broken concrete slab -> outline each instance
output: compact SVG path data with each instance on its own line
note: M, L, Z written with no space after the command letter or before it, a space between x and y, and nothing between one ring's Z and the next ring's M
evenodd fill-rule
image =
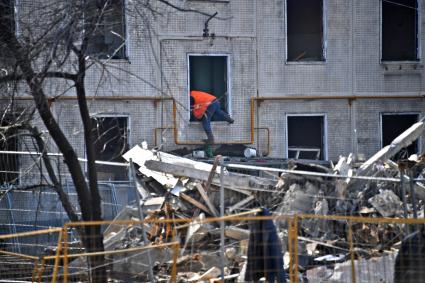
M391 144L386 146L379 151L369 159L361 165L357 172L357 176L370 176L371 172L370 172L374 164L388 160L392 157L403 148L407 147L421 136L425 128L425 123L423 118L422 120L414 124L409 128L392 141Z
M367 201L383 216L388 217L400 216L404 213L402 208L403 204L395 193L389 190L382 190L380 193L374 196Z
M295 183L291 185L289 189L285 194L283 199L283 203L278 210L279 213L285 215L302 214L313 213L313 204L315 197L320 190L310 182L306 182L304 188L299 185L300 184Z
M356 282L361 283L380 282L393 283L393 277L395 258L395 253L391 253L380 257L375 257L368 260L362 259L354 261ZM321 266L306 271L308 282L322 282L331 283L352 282L351 261L347 261L343 263L338 263L331 265ZM371 270L374 272L365 272L365 270Z
M153 151L141 148L139 145L137 145L131 149L124 154L123 158L128 161L132 158L132 161L140 166L139 171L146 176L151 176L163 185L169 187L174 187L179 179L175 178L172 174L167 174L162 172L152 171L145 167L145 162L148 160L152 160L161 161L173 164L185 166L191 168L210 172L213 166L213 165L203 162L198 162L190 159L177 156L163 152L159 151ZM218 166L217 171L221 170Z
M227 173L223 179L223 184L226 188L250 195L250 190L257 190L274 192L276 183L276 181L266 178L262 178L243 174L233 173ZM209 176L209 171L188 167L186 166L152 160L147 160L145 163L145 167L153 171L169 173L179 177L187 177L203 181L207 181ZM221 185L219 175L217 172L211 183L219 187Z

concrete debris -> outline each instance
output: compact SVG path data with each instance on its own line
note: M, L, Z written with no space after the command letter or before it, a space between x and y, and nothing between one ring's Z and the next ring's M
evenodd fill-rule
M302 186L297 183L291 184L288 189L283 198L283 204L277 211L284 215L297 214L308 214L313 212L314 206L314 199L318 192L318 188L310 182L306 182Z
M220 282L223 276L226 282L244 282L246 270L248 242L251 227L247 221L230 220L225 222L223 231L219 221L209 222L208 217L220 217L220 192L223 188L225 215L249 215L265 207L274 215L342 215L375 217L412 217L424 209L425 185L412 180L425 177L425 155L413 156L408 160L394 161L390 159L402 148L407 146L422 134L424 126L421 121L395 139L391 145L385 147L363 164L356 155L341 156L334 167L300 160L288 161L289 170L279 176L272 174L245 174L221 170L218 158L211 164L137 146L123 155L126 160L131 160L139 166L137 189L142 199L140 206L148 222L144 227L152 244L179 242L181 247L176 257L172 248L151 249L152 266L147 265L147 257L143 255L113 263L113 272L132 272L146 277L148 268L154 268L158 282L169 280L173 262L172 258L177 258L177 281L182 282ZM347 233L350 227L355 244L354 253L357 282L392 282L396 252L402 245L407 229L401 225L387 224L350 223L343 221L301 218L298 224L299 277L310 282L347 282L351 281L350 244ZM126 247L143 246L142 229L137 226L112 225L105 230L105 248L111 250ZM286 221L276 221L277 231L283 248L284 266L288 269L288 226ZM138 206L124 208L117 216L117 220L138 219ZM372 278L365 278L361 268L375 270ZM220 237L223 232L225 240L224 256L220 252ZM297 174L296 171L307 171L315 174Z
M209 280L217 277L222 274L221 273L220 269L216 267L213 267L201 275L198 275L198 274L188 280L188 282L196 282Z
M369 199L368 201L382 216L387 217L401 216L403 212L402 207L403 203L401 202L399 198L393 191L387 190L383 190L378 194Z
M380 257L373 258L366 260L355 260L355 267L356 265L355 274L356 282L366 283L373 282L382 282L393 283L393 270L390 266L394 266L396 256L393 252L389 254L386 254ZM352 282L352 275L351 262L348 260L342 263L328 264L307 270L307 276L308 282L325 282L329 283ZM373 272L364 272L367 270L373 270Z

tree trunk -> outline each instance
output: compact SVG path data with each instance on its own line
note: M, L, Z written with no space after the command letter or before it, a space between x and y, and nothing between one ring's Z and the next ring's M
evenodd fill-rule
M91 136L91 123L85 99L84 84L85 66L84 57L80 57L79 65L84 64L80 70L75 81L80 83L78 91L83 92L78 98L82 118L85 130L85 137L89 158L89 175L90 191L88 186L76 153L56 121L51 111L45 94L43 88L43 76L46 74L37 74L34 70L31 64L31 60L28 56L30 50L26 50L18 41L14 32L8 32L6 19L7 13L4 9L0 9L0 28L5 28L5 32L0 31L0 41L13 56L22 73L22 77L26 82L34 99L35 105L42 120L58 148L63 155L75 187L78 197L79 204L82 214L82 220L86 221L101 220L101 199L98 191L96 173L94 165L94 151ZM103 251L103 236L99 225L95 226L87 226L84 230L85 234L81 239L84 246L88 252ZM106 282L106 269L103 256L89 257L92 282ZM71 215L71 219L76 217Z
M77 78L75 85L80 113L84 129L84 134L86 151L89 185L92 202L92 221L102 221L101 200L98 187L97 173L95 161L95 153L91 118L89 114L86 98L84 81L85 77L86 65L85 56L79 54L79 66ZM90 257L89 263L90 262L92 281L95 282L106 282L106 269L104 256ZM104 251L103 238L100 225L90 226L86 231L86 235L90 236L90 251Z

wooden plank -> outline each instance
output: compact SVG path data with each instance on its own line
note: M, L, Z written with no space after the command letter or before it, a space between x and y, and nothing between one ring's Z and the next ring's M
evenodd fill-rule
M211 202L207 194L201 184L200 185L199 183L195 185L196 188L207 205L209 209L213 214L216 217L220 216L218 212L212 203Z
M183 193L180 193L179 196L180 197L186 201L197 207L202 210L211 215L213 215L212 212L210 212L208 208L201 203L189 196Z
M239 227L230 226L225 228L225 236L230 238L238 240L242 240L249 239L250 231L245 229L237 228Z
M256 198L254 197L256 196L252 195L248 197L235 204L228 209L228 213L232 213L235 210L245 205Z
M276 181L270 179L257 177L243 174L231 173L227 173L223 179L223 185L227 188L236 190L240 192L244 191L247 196L251 195L249 190L260 191L275 192ZM165 173L172 174L176 177L187 177L203 181L207 181L209 176L209 172L180 165L173 164L152 160L147 160L144 165L150 170ZM213 185L220 186L220 182L219 173L216 173L212 181Z
M215 175L218 164L220 161L222 157L221 155L217 155L215 158L213 166L211 170L207 181L205 185L205 191L208 193L210 187L214 176Z

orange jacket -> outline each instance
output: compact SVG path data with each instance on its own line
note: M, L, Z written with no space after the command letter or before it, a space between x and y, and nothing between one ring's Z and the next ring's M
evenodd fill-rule
M216 101L216 97L208 93L200 91L191 91L190 94L192 98L193 96L194 101L193 110L193 114L197 119L201 119L208 107L215 99Z

